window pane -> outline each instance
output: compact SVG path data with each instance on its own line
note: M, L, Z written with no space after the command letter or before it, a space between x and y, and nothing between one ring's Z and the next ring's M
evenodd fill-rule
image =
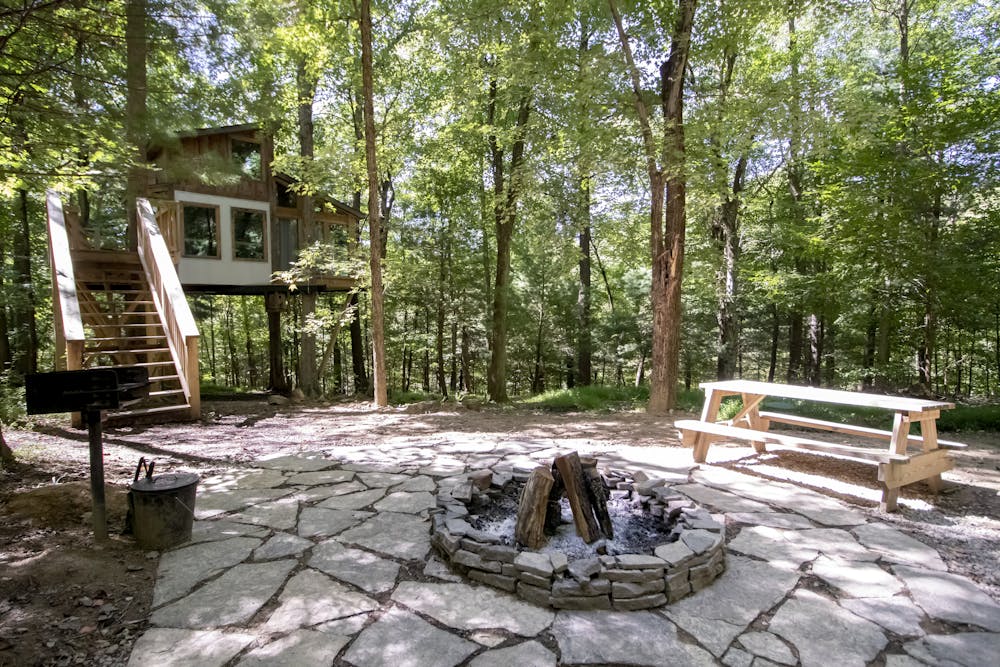
M261 156L260 145L255 143L233 139L231 145L232 157L237 167L243 175L250 179L257 180L261 180Z
M234 257L239 259L265 260L264 237L264 212L241 209L232 209L234 236Z
M212 207L198 206L185 204L183 208L184 236L184 254L188 256L218 257L216 208Z
M278 218L278 236L279 256L277 266L277 270L285 270L289 269L292 263L297 260L299 247L298 240L298 219Z

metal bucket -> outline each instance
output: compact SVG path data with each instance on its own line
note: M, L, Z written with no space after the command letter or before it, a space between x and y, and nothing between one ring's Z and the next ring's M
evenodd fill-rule
M146 476L140 480L139 475L145 464L145 459L140 459L130 493L130 502L132 513L132 531L137 542L143 549L162 550L170 548L190 540L192 532L198 475L191 473L171 473L153 476L153 462L146 469Z

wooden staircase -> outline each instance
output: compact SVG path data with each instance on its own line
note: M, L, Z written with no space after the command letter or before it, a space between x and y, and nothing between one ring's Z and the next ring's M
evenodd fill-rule
M59 366L70 370L136 366L147 367L150 378L149 398L125 410L109 412L105 420L114 423L145 423L194 419L200 416L197 361L197 332L169 257L164 267L152 246L162 242L147 202L140 222L149 227L141 236L139 252L93 250L86 247L71 219L66 221L57 195L50 193L48 198L57 346L64 353Z

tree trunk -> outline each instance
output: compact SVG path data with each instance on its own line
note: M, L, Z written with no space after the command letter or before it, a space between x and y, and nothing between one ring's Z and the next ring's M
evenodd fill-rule
M247 296L241 296L240 300L241 320L244 336L245 349L247 357L248 380L249 388L257 389L258 373L256 360L253 347L252 336L252 329L247 304Z
M37 361L38 343L35 304L34 299L29 206L28 192L21 188L18 192L18 204L17 217L18 227L13 250L13 267L19 295L15 302L14 319L15 334L13 349L13 370L21 377L27 374L37 372Z
M379 196L380 192L378 175L374 110L374 97L371 6L370 0L361 0L360 24L362 55L362 79L364 110L365 146L368 188L368 209L370 244L371 304L371 328L373 363L374 401L379 408L388 406L386 374L384 319L384 293L381 263L383 254Z
M6 298L0 305L0 373L7 370L11 362L11 351L9 331L9 325L7 313L8 303ZM0 243L0 294L5 294L6 290L4 282L5 271L2 267L6 267L6 246Z
M651 195L650 211L652 270L651 296L653 316L652 349L649 412L653 414L665 414L674 406L678 382L682 285L686 218L686 188L683 116L683 86L689 51L696 0L678 0L678 16L673 28L669 57L660 67L660 103L663 115L663 136L658 149L654 138L639 69L634 60L628 37L624 29L615 0L608 0L631 79L634 101L641 128Z
M580 192L581 204L580 209L579 256L579 283L577 307L578 316L577 365L580 386L591 385L593 342L591 327L591 308L592 304L591 291L591 196L589 175L580 180Z
M496 134L491 134L489 139L494 185L494 215L497 250L492 310L492 348L487 381L489 398L498 403L508 401L506 375L507 353L507 325L511 278L511 243L516 220L522 180L521 174L525 145L525 135L530 113L530 96L526 93L520 97L514 133L516 137L512 145L509 177L505 178L503 152L499 145ZM495 133L497 114L497 84L494 79L490 84L488 114L488 123Z
M787 379L788 383L793 384L800 382L803 376L802 369L803 335L803 318L800 312L795 311L789 315L789 359L787 373Z
M2 424L0 424L0 464L6 468L10 468L15 462L15 458L12 451L5 441L2 431Z
M811 386L819 386L820 384L822 365L824 339L824 320L814 313L809 315L807 328L809 347L808 370L807 378L808 382Z
M538 325L536 331L536 335L534 361L534 367L532 375L531 394L538 394L543 392L545 387L545 376L543 359L544 311L540 306L539 310Z
M320 394L316 370L317 366L317 345L316 336L310 324L316 309L317 295L315 291L307 289L301 293L300 330L300 347L299 362L297 366L298 386L307 396L314 397ZM298 97L298 128L299 154L305 163L311 163L314 155L314 128L313 109L317 83L316 75L308 71L304 57L297 64L296 81ZM303 193L300 197L300 202L302 221L302 231L305 246L309 246L320 240L314 217L315 209L313 196Z
M461 389L466 392L471 393L474 391L473 387L472 372L471 368L472 364L471 359L471 336L467 326L463 326L461 337Z
M131 251L137 247L138 229L136 198L145 194L147 173L144 166L147 160L148 131L147 124L147 58L148 48L146 24L148 12L148 0L127 0L126 15L126 137L131 146L133 164L129 166L126 195L126 204L128 219L127 246Z
M285 302L285 295L278 293L270 293L265 296L265 306L268 323L268 334L269 388L272 392L281 393L288 393L287 381L284 370L281 324L281 310Z
M721 267L717 276L717 320L719 331L719 345L717 361L717 379L722 380L732 379L736 371L739 346L739 319L737 298L738 292L738 279L737 268L740 255L739 220L740 199L749 157L744 153L738 159L731 189L717 210L713 233L722 256Z
M779 344L780 330L780 320L776 304L771 303L771 316L772 320L771 337L769 356L769 366L767 378L767 382L773 382L776 376L777 356Z

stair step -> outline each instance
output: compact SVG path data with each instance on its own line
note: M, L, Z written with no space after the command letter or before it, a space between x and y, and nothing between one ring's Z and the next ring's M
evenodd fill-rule
M132 354L142 354L165 353L170 353L170 347L161 347L159 348L142 348L126 349L104 350L94 350L86 351L92 354L117 355Z
M161 406L150 408L139 408L121 411L109 412L107 415L108 420L117 420L123 418L139 418L150 415L161 415L186 411L190 411L190 405L185 402L184 404Z
M130 366L152 367L161 366L174 366L174 362L171 360L167 361L151 362L146 362L131 364L126 364ZM93 366L88 368L95 369L109 369L118 367L121 365L101 365L99 366Z
M163 383L173 381L179 381L179 376L175 374L170 375L156 376L150 376L149 380L151 384L154 383Z
M112 337L96 337L88 338L86 342L95 343L104 343L123 342L145 340L166 340L166 336L162 335L135 335L124 337L120 336Z
M167 396L176 395L183 395L184 392L183 389L172 389L168 390L149 391L149 398L163 397Z

